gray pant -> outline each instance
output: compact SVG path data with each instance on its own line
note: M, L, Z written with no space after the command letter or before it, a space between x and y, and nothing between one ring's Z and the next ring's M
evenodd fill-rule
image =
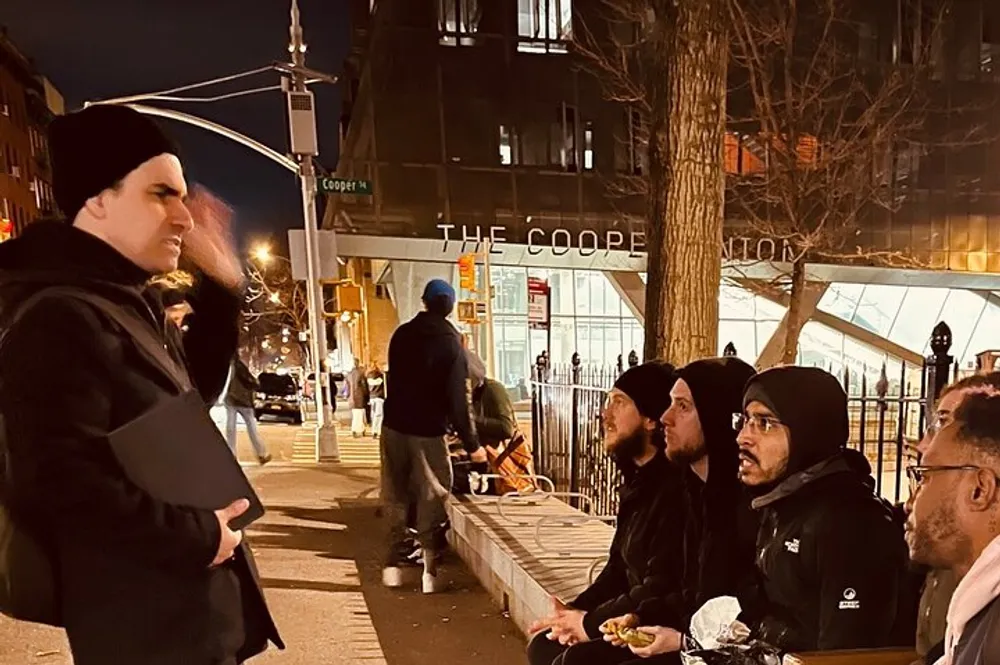
M407 515L411 506L415 508L417 538L425 552L425 563L435 558L427 555L435 552L435 533L447 520L445 505L452 483L452 470L447 448L443 437L430 438L402 434L384 426L380 440L381 458L381 494L385 513L389 521L389 535L386 565L395 565L407 535Z

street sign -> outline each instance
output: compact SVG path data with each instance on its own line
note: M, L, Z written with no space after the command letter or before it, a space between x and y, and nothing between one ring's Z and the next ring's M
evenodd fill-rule
M476 285L476 271L475 254L469 253L460 256L458 260L460 283L460 288L472 291L475 291Z
M332 194L345 194L370 196L373 192L371 181L365 180L353 179L334 177L323 177L318 179L318 187L321 192Z
M550 292L547 280L529 277L527 282L528 298L528 323L530 329L539 330L548 330L550 323L549 318L549 302Z

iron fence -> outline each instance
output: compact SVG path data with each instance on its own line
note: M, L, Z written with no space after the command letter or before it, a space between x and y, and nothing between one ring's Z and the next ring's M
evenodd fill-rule
M585 365L575 353L571 364L550 366L543 352L532 369L532 431L537 471L552 478L558 491L580 492L592 497L595 514L607 515L616 513L621 475L604 448L601 431L601 412L606 394L624 369L621 356L616 366ZM957 363L947 354L951 344L951 332L942 322L936 327L932 336L932 353L919 368L903 363L898 380L890 380L884 365L877 381L870 382L866 371L860 372L860 380L845 369L840 377L847 393L850 430L848 447L861 451L870 462L877 490L885 498L899 503L909 497L904 467L916 459L916 444L923 438L929 394L932 402L947 383L959 376ZM637 354L633 351L628 358L629 367L640 363ZM725 355L736 355L735 346L728 344Z

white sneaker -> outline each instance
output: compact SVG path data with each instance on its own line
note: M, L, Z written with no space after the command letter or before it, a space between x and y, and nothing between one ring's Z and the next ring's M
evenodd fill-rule
M440 576L424 572L422 576L422 590L424 594L431 594L438 593L444 590L445 586L443 581Z
M383 585L388 588L399 588L403 586L403 573L402 569L396 566L388 566L383 569L382 575Z

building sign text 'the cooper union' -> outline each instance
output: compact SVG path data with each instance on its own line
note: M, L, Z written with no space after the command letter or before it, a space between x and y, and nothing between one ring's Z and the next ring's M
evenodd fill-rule
M646 254L645 233L640 231L623 232L618 230L606 230L601 234L588 228L575 233L561 228L550 230L534 227L527 230L527 246L529 255L539 255L547 251L555 256L562 256L574 251L583 256L590 256L603 251L627 251L630 257L640 257ZM722 250L723 260L752 262L763 261L792 262L796 256L794 247L786 240L732 236L724 239ZM435 226L441 231L446 249L449 242L461 242L463 253L471 245L475 246L489 240L491 253L501 253L497 246L506 242L507 226L481 227L440 223Z

